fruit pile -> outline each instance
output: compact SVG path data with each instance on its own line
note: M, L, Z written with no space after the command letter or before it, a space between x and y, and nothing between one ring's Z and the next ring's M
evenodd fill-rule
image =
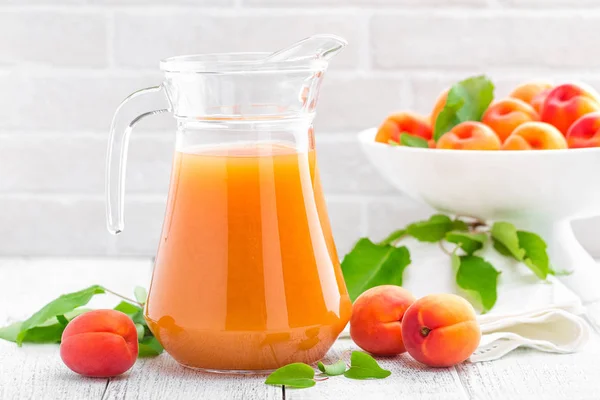
M384 285L371 288L360 295L354 303L350 323L350 335L354 342L364 350L372 354L382 356L394 356L407 351L415 360L432 367L448 367L462 362L469 358L480 343L481 333L473 307L461 297L451 294L432 294L417 300L411 293L401 287L393 285Z
M555 86L548 82L527 82L516 87L507 98L493 101L493 85L489 79L483 76L477 76L458 82L439 96L429 116L423 116L410 111L402 111L390 115L379 128L375 140L385 144L427 148L473 150L540 150L600 147L600 95L593 89L584 84L567 83Z

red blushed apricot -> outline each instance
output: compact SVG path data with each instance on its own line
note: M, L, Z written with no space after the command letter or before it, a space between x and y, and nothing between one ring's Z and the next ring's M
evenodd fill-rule
M541 111L541 108L543 104L551 90L551 88L542 91L535 96L531 101L530 103L531 105L539 115Z
M572 124L583 115L596 111L600 111L600 106L598 94L592 88L584 87L580 84L563 84L556 87L549 92L541 107L540 116L541 121L549 123L554 126L565 135Z
M498 136L502 142L511 134L516 127L526 122L539 120L539 117L535 110L527 103L521 100L512 98L507 98L498 101L489 106L482 117L482 122L490 127Z
M95 310L83 314L73 319L67 326L63 332L60 349L60 354L63 361L70 369L79 374L91 377L110 377L119 375L130 369L135 363L138 353L138 341L136 328L132 320L124 313L113 310Z
M390 115L379 128L376 136L375 141L387 144L391 141L399 143L401 133L407 133L428 140L432 139L432 131L431 126L427 118L412 112L404 111L406 112L400 112Z
M500 139L492 129L483 123L472 121L467 121L459 124L443 135L437 142L437 149L474 150L499 150L501 146Z
M431 114L430 115L430 122L432 127L435 127L435 123L437 119L438 116L441 112L445 106L447 98L449 91L449 89L445 89L439 96L436 101L433 109Z
M553 126L549 124L541 122L529 122L523 124L516 128L503 145L502 150L538 150L567 149L567 142L561 132Z
M406 312L402 321L402 334L404 343L408 353L416 360L431 367L447 367L466 361L479 345L481 333L473 307L461 297L451 294L435 294L423 297L412 304Z
M509 95L509 97L521 100L530 105L539 113L540 107L547 94L553 86L550 82L544 81L531 81L533 82L528 82L518 85Z
M392 285L383 285L367 290L357 298L353 305L350 323L350 335L354 342L365 351L375 355L390 356L403 353L405 349L402 338L402 320L405 312L415 299L411 293L401 287Z
M569 148L577 148L600 147L600 112L595 112L583 116L573 123L569 129L566 136L567 142Z

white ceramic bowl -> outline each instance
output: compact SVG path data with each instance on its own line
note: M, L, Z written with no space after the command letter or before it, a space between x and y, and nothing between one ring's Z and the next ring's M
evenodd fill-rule
M515 223L518 227L541 234L548 241L551 260L555 268L578 271L582 268L593 268L595 273L598 267L576 240L570 227L571 219L600 215L600 148L569 150L523 151L476 151L427 149L392 146L375 142L376 129L372 128L359 133L359 140L369 160L392 185L412 198L426 203L443 212L477 217L486 220L506 220ZM600 285L600 272L596 283Z

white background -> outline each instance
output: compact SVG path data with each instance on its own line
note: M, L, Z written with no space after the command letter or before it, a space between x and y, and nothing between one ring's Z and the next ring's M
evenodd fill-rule
M161 0L0 0L0 255L153 255L160 232L173 146L174 121L164 115L147 122L133 134L128 172L126 231L117 239L106 233L104 218L104 161L109 123L120 100L133 90L160 82L158 60L167 56L200 52L271 51L313 33L334 33L345 37L351 44L334 62L325 80L315 126L322 177L338 247L342 255L361 234L379 237L406 223L428 215L429 211L399 194L372 169L355 142L356 131L379 124L388 113L405 107L428 113L438 93L453 81L484 71L496 81L499 95L505 95L515 83L533 78L581 79L600 89L600 0ZM596 256L600 256L600 219L575 223L581 242ZM590 171L590 179L599 179L600 171Z

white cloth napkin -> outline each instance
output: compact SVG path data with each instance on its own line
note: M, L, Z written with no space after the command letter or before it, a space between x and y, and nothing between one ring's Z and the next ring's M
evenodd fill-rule
M557 279L551 276L545 281L541 281L525 266L497 254L494 250L487 249L480 254L500 271L497 303L491 311L478 317L482 332L482 337L479 347L470 358L471 362L489 361L500 358L518 347L530 347L544 352L567 353L578 351L589 339L589 328L582 316L585 312L580 299ZM452 293L463 294L456 284L454 273L450 264L449 256L435 246L421 243L408 239L402 243L408 246L411 252L412 264L405 270L403 286L418 298L433 293ZM348 330L343 333L348 337Z

